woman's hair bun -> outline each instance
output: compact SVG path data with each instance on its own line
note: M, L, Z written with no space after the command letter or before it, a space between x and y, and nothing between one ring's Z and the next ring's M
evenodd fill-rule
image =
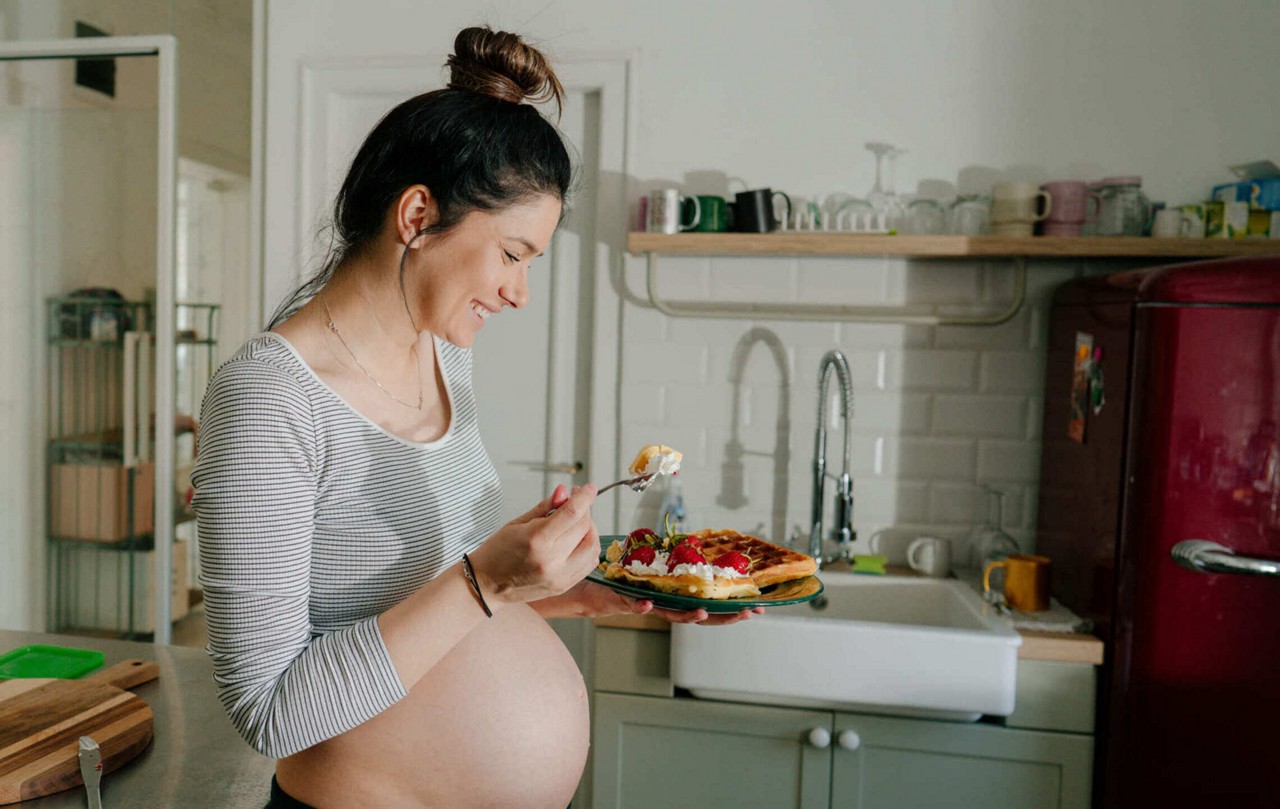
M520 103L526 100L537 103L554 99L559 109L562 104L564 90L545 56L538 50L528 45L518 35L485 27L467 27L456 36L453 54L448 57L447 65L450 69L449 88L473 92L513 103Z

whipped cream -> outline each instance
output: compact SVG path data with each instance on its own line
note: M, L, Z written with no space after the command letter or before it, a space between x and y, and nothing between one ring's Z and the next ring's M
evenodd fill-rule
M687 564L677 564L672 571L672 575L693 575L708 581L716 577L729 578L748 578L747 574L743 574L732 568L726 567L716 567L709 563Z
M681 468L682 455L674 451L657 453L649 459L642 474L649 475L673 475Z
M667 575L668 571L665 555L660 554L655 557L653 565L646 565L639 561L633 561L626 566L626 570L636 574L649 575Z

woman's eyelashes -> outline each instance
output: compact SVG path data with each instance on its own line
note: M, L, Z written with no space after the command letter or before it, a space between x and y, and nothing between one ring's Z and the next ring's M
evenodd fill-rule
M504 250L505 261L509 264L518 263L521 259L517 256L508 251Z

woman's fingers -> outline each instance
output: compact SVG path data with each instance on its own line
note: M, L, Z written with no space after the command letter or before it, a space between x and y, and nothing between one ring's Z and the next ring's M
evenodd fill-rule
M559 508L570 498L569 488L563 484L558 484L550 495L531 509L513 520L512 523L526 523L538 518L545 517L549 511Z

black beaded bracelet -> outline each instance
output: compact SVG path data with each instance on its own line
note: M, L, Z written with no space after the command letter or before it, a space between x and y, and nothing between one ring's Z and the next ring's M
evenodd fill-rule
M468 555L465 552L462 557L463 561L463 569L464 575L479 601L487 617L492 618L492 613L484 598L476 578Z

